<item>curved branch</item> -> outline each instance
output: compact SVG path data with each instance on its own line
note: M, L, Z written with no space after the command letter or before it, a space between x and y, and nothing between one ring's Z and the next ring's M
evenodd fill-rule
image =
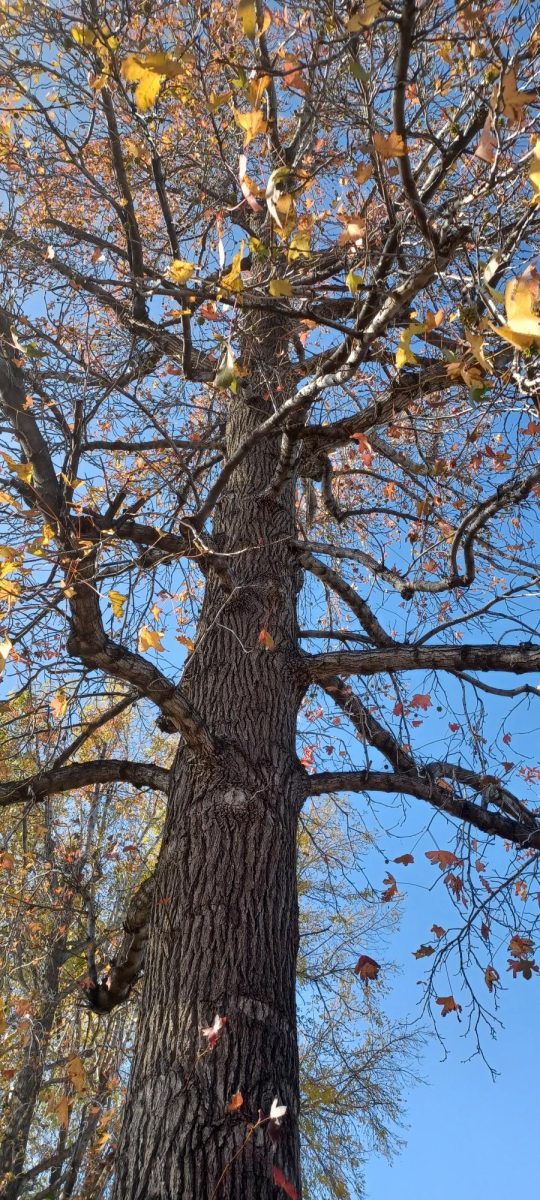
M154 877L150 876L140 885L131 898L123 927L123 938L107 975L99 982L93 959L93 945L91 949L90 973L92 981L85 989L85 999L89 1008L99 1015L107 1014L115 1007L128 999L134 985L142 971L146 949L150 913L155 886Z
M39 802L52 795L75 790L98 783L126 782L137 788L150 788L167 793L169 782L169 770L148 763L126 760L99 760L72 764L45 770L25 780L0 783L0 807L8 807L14 804Z

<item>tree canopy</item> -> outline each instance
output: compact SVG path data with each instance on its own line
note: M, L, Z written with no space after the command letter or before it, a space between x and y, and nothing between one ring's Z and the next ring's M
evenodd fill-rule
M0 870L5 889L10 995L6 994L6 1178L14 1200L51 1158L47 1196L176 1200L269 1200L300 1195L299 1129L303 1138L305 1195L352 1195L365 1136L384 1144L397 1109L388 1074L408 1071L409 1032L385 1024L379 1002L389 974L379 936L412 880L433 871L454 908L452 929L426 916L426 941L402 951L427 961L425 1002L435 1021L467 1019L477 1043L494 1024L501 979L534 979L540 852L539 769L521 735L534 730L539 691L538 568L540 275L534 255L540 221L539 27L528 3L374 0L350 4L155 0L5 1L0 6L1 307L0 312L0 661L3 667ZM426 833L411 844L409 812ZM26 925L15 934L10 904ZM123 1107L129 1058L135 1063Z

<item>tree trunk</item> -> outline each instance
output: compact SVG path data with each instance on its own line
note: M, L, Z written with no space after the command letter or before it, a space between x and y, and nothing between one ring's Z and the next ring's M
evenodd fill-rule
M296 826L303 793L303 773L295 754L296 715L303 687L297 640L296 599L301 577L288 545L294 533L294 483L290 481L276 500L262 496L275 470L280 445L267 441L255 446L232 475L217 507L213 529L215 548L228 555L234 588L228 593L213 570L209 572L196 646L187 664L182 686L222 749L215 763L201 762L183 746L177 755L156 882L136 1052L118 1157L114 1200L275 1200L274 1164L299 1191L298 1068L295 1002L295 972L298 937L296 878ZM278 386L280 403L287 389L286 333L261 327L246 338L243 360L249 382L228 400L227 449L229 456L272 410L271 395ZM279 1131L265 1122L250 1134L261 1113L267 1118L274 1097L288 1109ZM200 1032L218 1016L227 1018L215 1044ZM244 1107L229 1114L226 1106L235 1092L242 1092ZM272 635L274 645L267 649L258 638L263 629Z

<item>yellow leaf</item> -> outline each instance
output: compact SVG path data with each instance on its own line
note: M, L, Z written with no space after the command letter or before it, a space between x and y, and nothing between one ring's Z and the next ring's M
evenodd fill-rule
M128 597L113 589L107 594L113 611L113 615L118 619L122 619L124 615L124 607Z
M290 281L286 279L273 279L270 283L268 288L269 294L276 298L285 297L292 295L292 287Z
M209 106L212 112L216 111L230 99L231 93L229 92L217 93L211 92L209 96Z
M492 330L495 334L513 346L519 349L527 349L532 345L535 339L531 338L530 335L515 333L509 326L505 325L497 326L491 323L489 323Z
M363 280L363 276L356 274L351 270L347 275L345 280L346 284L350 291L353 295L357 293L359 287Z
M263 22L261 27L259 31L259 36L262 36L268 29L272 23L272 15L269 9L265 6L264 13Z
M147 68L144 64L144 55L142 58L134 55L128 55L121 65L121 73L124 79L128 82L139 82L147 73Z
M380 133L374 133L373 138L373 143L376 151L382 159L401 157L408 153L403 137L393 130L387 137Z
M2 452L2 456L12 473L16 474L21 481L27 483L31 483L33 476L33 471L31 463L20 464L15 460L6 452Z
M510 280L506 286L505 293L505 305L508 324L511 330L515 333L526 335L532 340L540 338L540 277L534 269L530 268L518 279Z
M169 269L169 276L173 282L179 285L185 284L192 274L195 268L193 264L185 260L179 259L175 259Z
M257 28L256 3L255 0L239 0L238 9L244 36L248 38L252 41L255 41Z
M299 229L297 233L292 237L287 254L289 261L293 261L301 257L309 257L310 250L311 230L305 227Z
M161 641L163 636L163 631L152 630L144 624L139 631L138 646L139 652L145 652L151 648L159 652L163 652L163 647Z
M11 547L3 545L0 545L0 562L7 562L11 563L17 560L19 556L18 552Z
M71 38L78 44L84 46L93 46L96 40L96 36L93 30L84 25L79 26L75 26L71 28Z
M236 382L239 371L232 349L228 346L225 353L222 358L217 372L212 382L217 386L221 388L230 388L234 393L236 390Z
M476 334L472 332L467 332L466 337L466 341L470 348L473 355L484 371L488 372L493 370L493 365L489 359L485 357L484 348L484 343L481 334Z
M153 108L158 97L163 77L147 70L143 75L135 90L134 98L137 109L141 112L145 112Z
M21 585L5 579L0 579L0 599L7 599L10 604L19 594Z
M77 1095L80 1095L86 1088L86 1079L84 1066L82 1058L75 1056L69 1058L66 1068L67 1075Z
M346 23L347 31L353 33L358 32L363 28L370 26L378 18L382 5L382 0L364 0L360 11L353 14Z
M248 97L249 101L255 109L259 107L263 96L271 81L271 75L262 75L250 81L248 85Z
M3 641L0 642L0 675L2 674L6 662L12 649L12 644L9 638L6 637Z
M5 1012L5 1004L4 1000L0 998L0 1034L4 1033L7 1027L6 1023Z
M533 153L531 165L530 178L533 187L534 195L534 202L536 203L540 202L540 138L538 138L535 143L533 149Z
M296 226L296 210L293 196L287 193L274 198L273 206L274 212L272 215L277 219L276 223L277 227L276 231L281 240L285 240Z
M124 79L128 82L136 83L142 80L149 73L153 73L168 79L176 78L185 72L185 65L173 59L167 54L163 52L136 55L128 55L121 64L121 72Z
M68 702L68 697L63 689L59 689L50 701L50 709L53 716L56 720L61 720L67 710Z
M234 255L230 269L226 274L221 277L220 283L220 287L229 291L238 292L243 289L243 282L241 278L241 265L244 255L244 249L245 243L242 241L239 251Z
M167 53L161 52L155 53L148 53L142 56L140 60L146 70L154 72L169 79L177 78L185 72L185 64L176 60L171 58Z
M234 118L239 127L245 131L244 146L247 146L257 135L267 132L267 123L261 110L254 110L244 114L234 107Z
M399 369L406 365L415 365L418 361L410 346L411 338L424 332L426 327L425 324L419 324L411 323L408 327L401 332L399 345L396 354L396 367Z

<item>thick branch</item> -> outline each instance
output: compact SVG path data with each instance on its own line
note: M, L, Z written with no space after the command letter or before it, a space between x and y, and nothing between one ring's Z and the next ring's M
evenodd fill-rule
M148 763L125 760L98 760L51 768L22 781L13 781L0 784L0 807L8 807L14 804L39 802L52 795L72 791L97 783L126 782L137 788L151 788L165 792L168 790L169 772L163 768Z
M330 679L337 673L348 675L370 675L388 671L394 672L416 670L473 670L510 672L516 674L540 671L540 645L524 643L514 646L504 646L493 644L468 644L456 646L418 646L394 643L391 649L357 651L349 650L331 651L314 656L305 655L304 661L313 678L320 682Z
M368 771L325 772L308 777L307 784L309 794L316 795L340 791L378 791L410 795L428 802L433 807L470 825L489 836L495 836L522 847L540 849L540 827L531 828L531 824L512 819L500 812L493 812L470 801L460 798L431 780L401 772Z

